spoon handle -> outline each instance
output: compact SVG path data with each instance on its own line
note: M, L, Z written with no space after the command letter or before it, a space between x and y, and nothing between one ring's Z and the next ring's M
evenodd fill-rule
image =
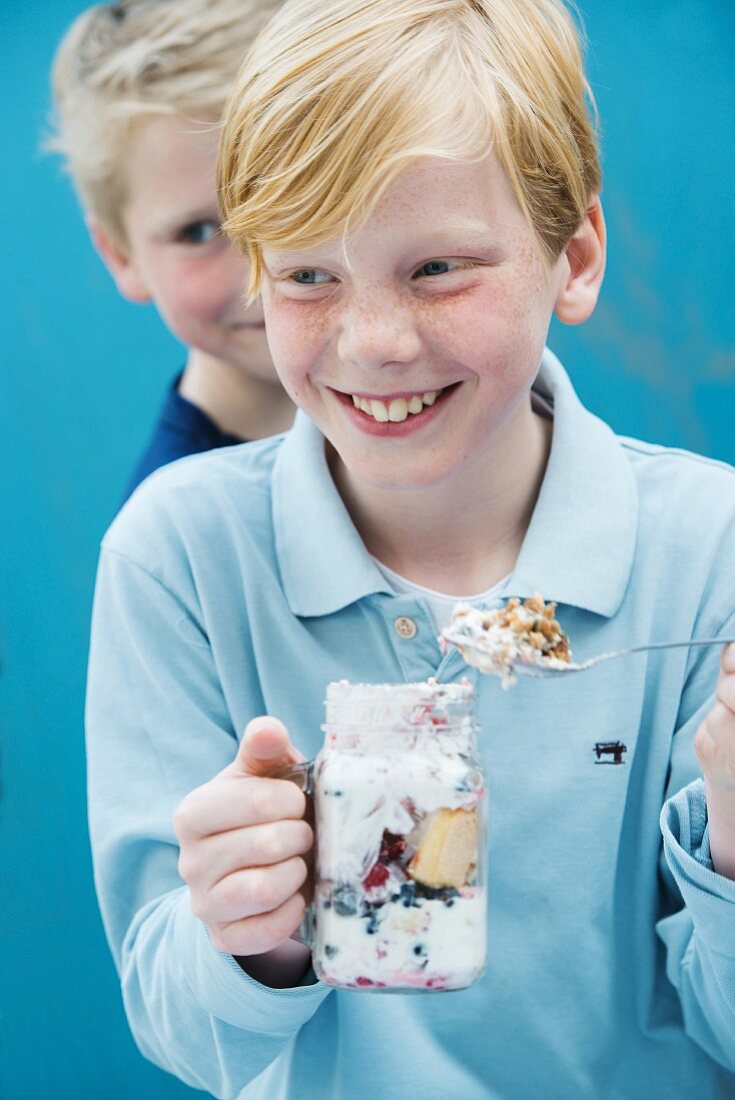
M605 661L630 654L648 651L679 648L688 648L717 645L724 646L735 642L735 638L729 637L717 637L705 639L691 639L683 641L649 643L600 654L587 660L572 666L578 669L587 669Z

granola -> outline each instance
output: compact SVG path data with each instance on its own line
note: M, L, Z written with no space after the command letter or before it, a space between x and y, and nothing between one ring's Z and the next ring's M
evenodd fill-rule
M519 662L557 667L569 664L571 656L569 638L555 618L556 603L546 603L539 593L523 601L513 596L502 608L490 610L475 608L466 603L458 603L453 611L450 624L442 633L440 641L445 651L450 644L458 648L467 662L483 673L500 676L504 687L515 683L514 666Z

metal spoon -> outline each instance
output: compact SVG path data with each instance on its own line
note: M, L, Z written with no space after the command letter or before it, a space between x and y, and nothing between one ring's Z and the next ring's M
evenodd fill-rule
M717 645L724 646L735 642L735 637L718 637L705 639L692 639L684 641L651 643L629 647L600 654L581 662L565 662L555 658L531 660L520 655L506 667L499 667L496 674L509 681L515 674L539 678L553 678L571 673L587 671L603 663L620 657L642 652L678 648L688 648ZM488 656L481 645L474 644L466 639L454 641L445 631L444 638L459 649L469 665L479 667L478 660ZM478 655L473 661L473 652Z

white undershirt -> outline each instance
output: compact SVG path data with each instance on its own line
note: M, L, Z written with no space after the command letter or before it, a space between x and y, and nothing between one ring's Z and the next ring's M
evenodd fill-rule
M497 599L510 574L502 579L485 592L468 596L460 596L450 595L430 589L412 582L390 569L376 558L373 557L374 562L393 590L399 594L409 594L421 597L427 604L438 635L449 624L454 606L459 602L465 602L479 608L485 607Z

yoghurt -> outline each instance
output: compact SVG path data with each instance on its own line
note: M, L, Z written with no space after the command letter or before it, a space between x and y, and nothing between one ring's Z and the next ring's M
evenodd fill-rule
M509 599L504 607L497 609L480 609L463 602L458 603L453 610L449 626L442 632L440 643L445 651L451 645L457 646L467 663L483 673L499 676L505 688L515 683L514 666L519 662L550 667L564 667L570 663L571 653L568 637L554 617L557 604L546 604L539 593L522 602L516 597Z
M469 683L443 685L430 681L421 684L364 685L342 682L328 685L325 744L314 765L314 789L317 844L316 875L312 934L314 970L322 981L346 988L438 990L466 988L483 973L486 958L485 781L476 749L472 710L475 692Z

